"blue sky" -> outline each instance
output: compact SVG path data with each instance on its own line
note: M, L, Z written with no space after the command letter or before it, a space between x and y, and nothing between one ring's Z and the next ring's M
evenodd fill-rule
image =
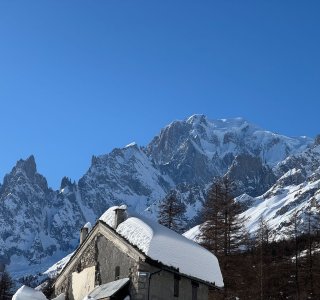
M176 119L183 119L195 113L204 113L211 119L242 116L266 129L293 136L302 135L314 136L319 133L320 91L320 1L284 1L278 0L262 1L213 1L163 0L159 1L119 0L0 0L0 112L1 143L0 152L0 177L9 172L19 158L25 158L31 154L35 155L39 172L46 176L51 187L58 188L61 178L65 175L77 180L89 168L91 156L107 153L115 147L121 147L133 141L143 146L167 124Z

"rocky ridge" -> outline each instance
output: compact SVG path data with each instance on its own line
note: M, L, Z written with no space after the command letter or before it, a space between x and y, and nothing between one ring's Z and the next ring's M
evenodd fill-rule
M207 188L216 176L228 176L237 182L238 194L246 193L252 198L267 191L292 164L297 164L290 157L308 150L313 140L305 137L292 138L265 131L241 118L222 120L210 120L203 115L195 115L183 121L176 121L167 126L144 148L133 143L123 148L116 148L111 153L99 156L93 156L90 168L77 183L73 183L67 178L62 179L60 191L54 191L49 188L44 177L37 173L34 157L19 161L9 174L5 176L3 183L0 187L0 259L9 265L9 269L17 278L29 273L41 271L74 249L78 243L78 233L82 225L89 221L93 223L109 206L124 203L136 210L156 218L158 204L173 188L187 207L187 216L191 224L197 223L197 213L201 208Z

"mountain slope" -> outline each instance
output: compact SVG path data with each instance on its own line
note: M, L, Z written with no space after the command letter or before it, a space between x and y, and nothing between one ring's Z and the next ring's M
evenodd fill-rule
M249 232L253 234L258 229L260 217L266 220L276 239L284 238L293 216L297 215L300 224L303 225L306 221L308 211L313 210L316 203L320 204L320 144L316 144L309 147L301 153L289 157L275 167L276 173L281 175L270 189L258 197L252 197L246 194L240 195L236 200L243 203L247 209L241 216L247 219L246 226ZM183 234L188 238L197 241L197 237L200 233L199 226L195 226Z
M253 196L266 192L289 167L291 160L278 164L291 155L305 151L312 140L308 138L291 138L265 131L241 118L222 120L210 120L202 115L195 115L183 121L176 121L167 126L144 148L131 144L123 148L116 148L111 153L93 157L90 167L78 183L72 183L68 178L63 178L59 192L49 188L44 177L37 173L33 156L25 160L20 160L10 173L6 175L0 189L0 261L5 262L16 277L22 276L27 271L33 272L43 269L73 250L78 242L78 233L82 225L89 221L94 222L109 206L124 203L138 211L156 218L159 204L170 190L175 189L177 194L187 207L187 217L191 224L195 224L207 189L216 176L229 176L238 184L238 194L245 192Z
M125 202L138 211L142 211L148 207L150 200L154 201L164 198L167 192L173 184L170 178L162 174L154 165L151 160L140 147L135 144L132 144L122 149L115 149L109 154L93 157L91 166L85 175L79 181L79 188L81 195L82 203L91 209L96 217L102 214L108 207Z
M320 145L315 145L298 154L291 156L286 159L277 166L278 173L285 172L269 190L261 196L254 198L252 206L243 214L249 218L247 223L248 229L252 232L256 230L258 225L258 221L261 216L268 222L271 228L277 232L278 238L284 235L286 228L290 222L290 219L296 212L303 223L306 211L310 208L314 201L320 202Z

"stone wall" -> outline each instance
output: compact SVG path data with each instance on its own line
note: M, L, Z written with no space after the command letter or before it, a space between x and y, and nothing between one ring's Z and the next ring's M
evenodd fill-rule
M133 278L137 275L139 258L133 259L132 256L136 256L129 247L123 245L121 250L116 244L116 240L111 238L107 239L103 234L97 233L90 241L86 241L85 248L81 249L72 260L72 265L63 277L55 287L55 295L59 295L61 293L65 293L67 298L66 300L76 300L74 295L78 292L73 291L74 289L79 290L79 286L72 286L72 274L76 272L79 273L88 268L95 267L94 284L99 285L119 279L129 277L133 283L134 282ZM137 294L137 286L130 283L130 294L134 295ZM119 268L118 278L116 278L116 267Z
M73 260L74 260L72 267L68 273L67 272L62 280L61 284L56 284L55 287L55 295L60 295L58 294L65 293L66 295L66 300L74 300L74 297L72 291L72 273L76 272L79 273L85 269L96 265L95 259L96 251L95 242L96 238L95 238L92 243L89 243L78 258L77 259L77 255Z
M144 262L140 262L139 267L139 273L154 273L150 279L150 287L149 294L150 292L149 300L192 300L192 289L193 281L189 278L180 276L179 285L179 297L174 296L174 282L175 274L172 272L160 269L150 265ZM145 276L137 276L137 289L139 293L136 297L133 297L134 300L144 300L148 299L148 292L149 278ZM197 283L197 300L208 300L208 286L201 283ZM157 271L162 270L159 272Z
M108 283L117 279L127 278L131 278L130 289L130 293L135 295L136 291L136 286L131 282L134 282L134 277L136 276L138 263L130 256L126 253L119 250L117 246L111 241L107 239L103 236L98 236L96 244L97 251L98 273L99 273L97 277L100 284ZM117 266L119 269L119 275L116 279L116 271ZM128 253L131 250L127 249Z
M79 273L85 269L94 267L95 272L91 274L90 282L99 285L123 278L130 277L130 284L129 289L132 300L148 300L149 274L157 272L150 277L150 291L149 300L192 300L192 280L181 275L179 283L179 297L174 297L174 281L175 273L158 268L145 262L145 256L138 251L119 237L111 230L107 228L100 228L87 239L67 266L64 273L61 274L56 282L55 291L55 295L62 293L66 293L66 300L75 300L73 289L79 291L79 287L76 283L72 285L72 275L74 272ZM200 282L197 289L198 300L208 300L208 287Z

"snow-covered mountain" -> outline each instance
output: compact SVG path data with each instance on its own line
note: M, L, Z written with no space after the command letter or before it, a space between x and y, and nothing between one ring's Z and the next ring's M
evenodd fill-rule
M274 170L278 177L274 185L268 190L260 196L254 197L244 194L237 197L237 201L241 202L247 207L246 211L242 213L242 217L247 218L246 226L250 233L254 233L258 229L260 217L269 223L267 224L274 233L274 239L284 238L291 220L295 214L298 218L298 222L302 225L300 230L303 230L303 223L306 223L308 211L314 211L316 202L320 206L320 143L315 143L300 153L295 155L290 156L276 166ZM198 225L183 233L186 237L196 241L200 232Z
M260 158L263 163L271 167L275 166L279 162L285 159L288 155L301 152L312 140L306 137L291 138L264 130L242 118L215 120L209 120L205 115L194 115L183 121L175 121L161 131L159 135L155 137L146 149L147 154L151 157L160 168L170 174L175 183L188 182L206 183L215 175L221 176L225 174L236 157L241 154L245 154L255 157Z
M16 276L24 275L23 271L42 270L73 250L78 242L78 233L82 225L89 221L93 223L108 207L123 203L140 212L156 217L158 205L170 190L175 189L177 194L186 205L187 213L186 217L194 223L208 187L216 176L228 176L238 184L237 194L246 193L252 197L265 193L295 162L292 157L298 157L300 153L305 153L313 140L305 137L291 138L264 130L241 118L221 120L210 120L203 115L195 115L183 121L176 121L167 126L144 148L133 143L123 148L116 148L111 153L92 157L91 166L78 183L73 183L67 178L62 179L60 191L54 191L49 188L44 177L37 173L33 156L25 160L20 160L10 173L6 175L0 189L0 259L9 265L9 270ZM300 164L310 165L301 158Z
M320 204L320 145L315 144L299 154L288 157L276 167L277 174L281 175L273 186L266 192L262 195L252 199L251 206L243 215L249 218L247 223L248 229L252 232L256 230L261 216L268 222L270 227L277 232L279 238L285 234L286 227L290 224L290 219L296 212L302 223L306 213L316 201Z
M0 189L0 261L10 266L8 270L18 277L23 276L34 271L38 271L39 266L43 267L51 265L56 258L74 249L78 242L78 235L75 229L81 227L85 219L75 198L71 197L65 202L65 197L49 188L46 179L37 172L34 157L30 156L27 160L19 160L10 173L5 176L3 184Z
M135 144L131 144L121 149L115 149L109 154L93 157L91 165L86 174L80 179L78 184L83 204L92 209L95 217L100 215L105 211L107 207L125 202L138 211L142 211L148 207L152 201L162 199L170 188L174 185L171 179L160 171L157 167L147 155L142 148Z

